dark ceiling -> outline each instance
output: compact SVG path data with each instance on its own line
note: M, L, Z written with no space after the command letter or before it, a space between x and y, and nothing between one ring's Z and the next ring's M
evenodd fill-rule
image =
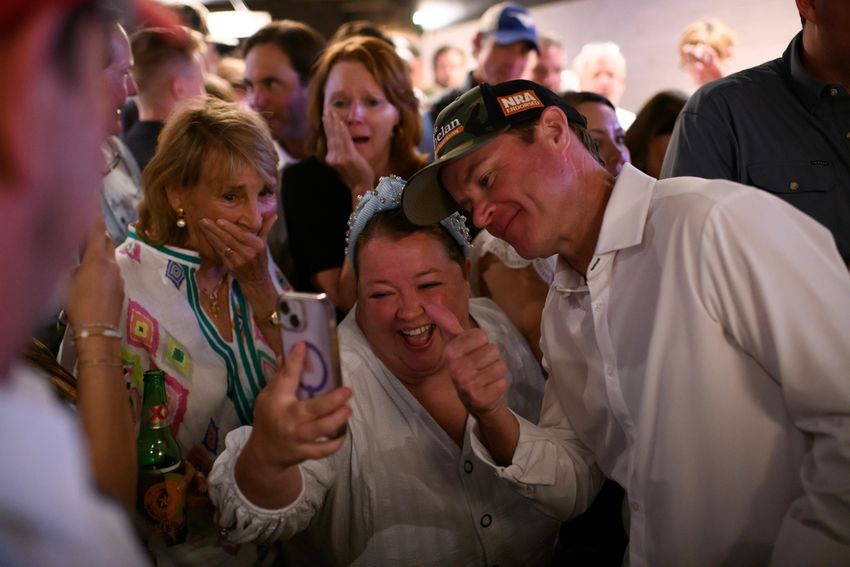
M420 0L245 0L245 4L251 9L270 12L274 19L292 19L304 21L311 24L324 34L329 37L338 26L345 22L362 19L374 21L395 28L415 30L411 20ZM496 2L485 0L447 0L464 8L465 20L478 18L488 7ZM232 9L229 0L204 0L204 4L212 11ZM548 0L520 0L516 2L528 6L544 3Z

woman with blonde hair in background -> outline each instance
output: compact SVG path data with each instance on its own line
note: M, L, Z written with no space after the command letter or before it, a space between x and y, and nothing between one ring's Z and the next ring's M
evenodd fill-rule
M687 72L692 81L695 89L709 82L726 76L730 70L730 64L736 42L736 36L733 30L722 21L715 18L703 18L693 22L684 28L679 43L679 50L682 68Z

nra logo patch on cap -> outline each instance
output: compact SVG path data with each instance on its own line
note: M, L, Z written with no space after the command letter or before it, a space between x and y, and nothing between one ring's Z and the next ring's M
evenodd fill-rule
M464 128L459 119L455 118L450 122L442 126L439 130L435 130L434 137L435 154L439 153L443 146L454 137L463 132Z
M513 114L537 107L543 107L544 105L532 90L526 90L510 95L496 97L505 116L509 116Z

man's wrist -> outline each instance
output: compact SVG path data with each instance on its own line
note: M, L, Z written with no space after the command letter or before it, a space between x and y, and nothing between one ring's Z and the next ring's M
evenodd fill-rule
M483 412L477 412L473 414L473 416L479 424L479 426L488 426L497 425L504 422L506 418L514 419L510 410L504 402L500 402L500 404Z
M477 422L480 439L489 452L495 463L501 466L507 466L511 464L518 441L519 435L519 423L516 417L506 405L503 403L492 411L479 416L474 416Z

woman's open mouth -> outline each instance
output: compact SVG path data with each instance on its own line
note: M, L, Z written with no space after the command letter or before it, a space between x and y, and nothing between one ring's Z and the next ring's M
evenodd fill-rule
M407 345L416 348L426 346L432 337L435 326L434 324L428 324L412 329L402 330L398 332L403 338Z

